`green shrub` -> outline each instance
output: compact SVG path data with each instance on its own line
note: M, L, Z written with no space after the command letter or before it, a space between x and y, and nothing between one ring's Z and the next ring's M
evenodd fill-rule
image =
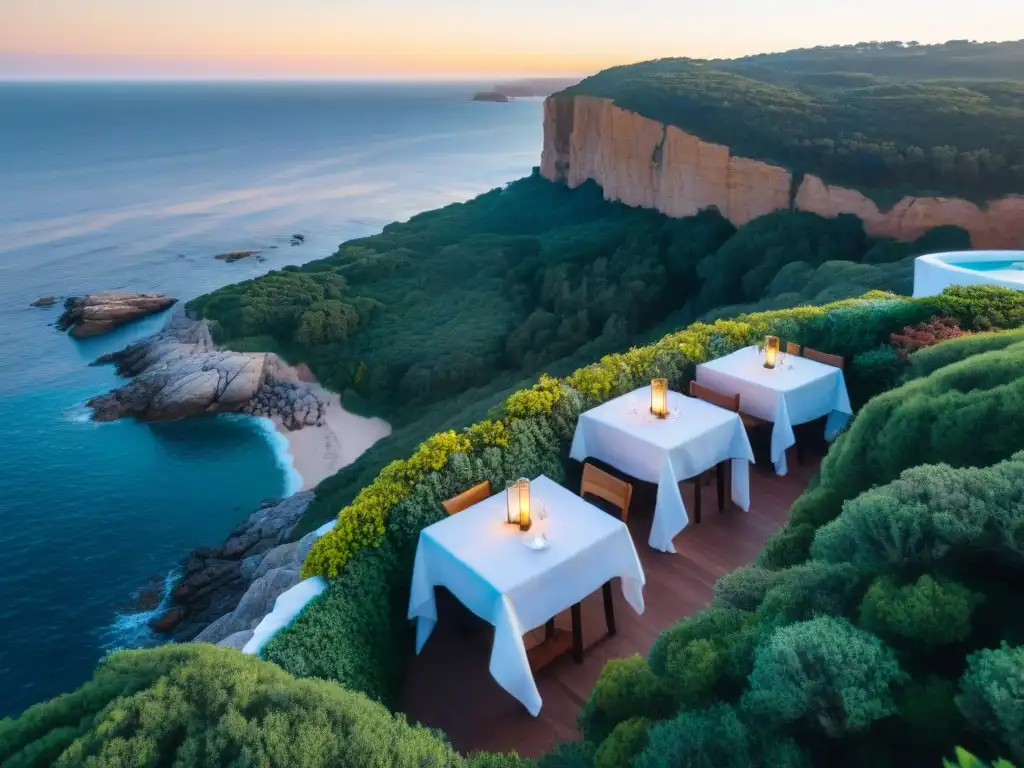
M31 708L18 718L0 721L0 762L9 768L91 766L240 765L372 768L450 766L460 763L458 755L430 730L410 724L367 698L324 681L295 679L274 665L234 651L201 644L190 644L114 654L98 668L92 680L76 691Z
M673 700L662 681L653 674L646 661L638 655L611 661L604 668L579 716L580 728L587 740L600 744L619 723L634 717L643 717L654 720L670 716L674 710Z
M781 572L756 566L743 566L720 578L714 587L713 607L730 607L746 611L755 611L760 605L765 596L778 580Z
M982 597L958 583L924 574L913 584L901 586L891 577L882 577L876 580L867 591L860 608L860 624L886 639L916 642L928 648L962 641L970 635L972 611L982 601Z
M514 753L498 753L478 752L467 757L464 764L466 768L533 768L537 764L534 760L523 758Z
M594 763L595 768L630 768L633 758L647 745L650 722L647 718L635 717L618 724L601 744L596 751Z
M891 345L883 345L854 355L846 373L846 381L852 406L856 412L873 397L894 387L907 367L907 363Z
M980 333L974 334L923 349L910 356L908 374L909 378L921 378L929 375L941 368L972 356L1009 347L1024 342L1024 328L1012 331Z
M895 567L929 567L959 552L988 552L988 561L1020 562L1024 551L1018 532L1024 520L1024 454L1016 454L1009 460L985 469L955 469L945 465L914 467L890 484L866 492L845 504L841 517L818 530L811 551L814 558L834 563L847 562L866 573L883 573Z
M761 621L767 626L775 626L802 621L819 616L850 616L861 595L865 581L863 575L855 568L847 564L837 564L818 562L810 562L803 565L793 567L781 573L776 583L767 593L758 611Z
M273 637L261 654L296 676L332 680L351 690L360 692L387 705L394 705L404 678L404 671L411 634L410 626L401 607L408 595L409 574L403 569L401 574L391 546L360 552L339 578L330 581L326 591L308 605L290 626Z
M674 719L655 724L650 730L646 747L633 761L634 768L676 768L681 765L690 768L720 768L725 765L734 768L755 768L750 753L750 741L747 727L741 722L733 708L726 705L720 705L709 709L681 711Z
M958 318L965 329L976 331L987 331L1017 328L1024 326L1024 299L1020 291L999 286L953 286L946 288L940 296L934 297L934 303L940 308L937 313Z
M537 760L537 768L593 768L596 748L591 741L561 741Z
M851 625L847 620L823 617L777 629L757 651L749 689L743 700L744 708L768 724L782 725L798 721L833 738L864 729L875 721L895 713L894 691L907 679L893 653L876 637Z
M961 681L961 692L955 701L971 727L987 738L997 750L1006 749L1014 760L1024 763L1024 647L1012 648L1004 644L1001 648L981 650L968 657L967 669Z

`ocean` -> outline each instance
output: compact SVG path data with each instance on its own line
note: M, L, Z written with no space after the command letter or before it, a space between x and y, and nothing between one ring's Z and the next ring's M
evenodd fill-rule
M0 716L17 714L29 705L81 685L107 650L155 643L145 623L149 615L130 612L133 595L153 577L164 578L196 546L217 544L263 499L283 496L298 487L285 442L262 420L223 415L150 425L124 421L102 425L90 422L83 402L120 382L110 367L90 367L89 362L159 329L166 317L155 317L91 340L76 341L51 327L61 310L28 306L41 295L69 296L114 289L162 291L183 301L223 285L331 254L341 241L378 232L387 223L481 193L527 174L539 161L542 138L542 101L532 98L504 104L469 101L481 83L148 83L92 84L0 83L0 602ZM261 249L259 257L228 263L212 258L220 252ZM290 246L292 234L305 235L304 245Z

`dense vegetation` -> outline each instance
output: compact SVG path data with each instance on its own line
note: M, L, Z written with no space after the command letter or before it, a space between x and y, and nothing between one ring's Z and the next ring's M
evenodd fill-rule
M617 67L600 72L565 92L610 97L620 106L730 147L734 154L772 161L801 173L814 173L829 182L860 189L887 203L902 194L943 194L981 200L1024 190L1024 42L978 44L954 40L942 45L891 42L815 48L729 60L667 59Z
M268 646L264 655L287 670L211 648L170 649L115 655L84 688L0 723L0 760L6 765L81 764L88 754L99 765L229 764L244 765L461 765L466 762L431 732L409 727L363 696L394 704L411 638L404 617L412 558L419 529L443 516L439 501L476 482L543 473L573 483L566 450L579 412L661 374L682 389L698 364L771 333L846 355L852 380L876 391L894 387L869 402L826 457L819 482L801 497L786 528L773 538L759 563L719 580L713 606L662 634L649 655L609 663L580 716L584 740L560 745L538 763L543 768L674 766L939 765L960 743L976 754L1024 760L1024 619L1016 608L1024 581L1024 453L1020 452L1024 389L1024 332L986 333L1024 326L1024 294L1000 288L970 288L919 301L879 294L822 307L803 307L693 325L652 345L609 356L563 380L547 378L509 398L490 420L427 440L409 459L393 463L341 513L338 527L311 550L305 570L333 575L328 591ZM892 335L934 317L949 318L971 334L900 357L887 343ZM480 754L469 765L513 768L531 763L511 755ZM978 768L984 764L960 750L953 765ZM334 680L330 682L296 680L286 673Z
M418 215L408 222L389 225L381 234L344 243L331 257L224 288L190 302L189 309L211 319L217 340L237 350L276 350L290 360L307 362L324 385L343 393L345 406L388 418L396 432L355 464L319 486L317 501L299 533L334 516L388 461L408 454L431 434L472 423L543 370L559 375L646 337L680 327L713 309L729 313L824 302L879 289L910 293L914 255L969 247L969 236L959 228L939 227L910 244L866 237L861 220L848 215L832 220L801 212L775 212L737 230L713 210L680 220L606 201L593 183L572 192L534 175L464 203Z

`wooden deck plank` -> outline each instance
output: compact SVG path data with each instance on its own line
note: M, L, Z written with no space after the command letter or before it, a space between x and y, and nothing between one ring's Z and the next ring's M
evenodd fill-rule
M639 485L628 521L646 576L644 615L638 616L623 599L617 582L613 588L618 634L606 638L601 589L581 603L585 662L577 666L567 654L537 672L535 677L544 705L535 719L491 678L488 669L492 636L485 625L471 638L455 632L443 616L421 655L412 660L401 707L411 721L445 730L455 747L465 754L476 750L513 751L532 758L550 749L557 740L579 738L575 719L605 664L610 660L648 651L661 631L706 606L711 601L713 585L719 577L755 559L769 535L786 521L790 507L818 470L818 460L800 466L793 457L789 475L779 478L767 469L756 467L751 472L751 509L746 513L729 504L723 514L718 512L714 485L704 487L704 512L701 525L691 523L674 541L678 553L673 555L654 551L646 544L653 514L654 488ZM527 647L543 639L543 626L527 635ZM692 485L683 484L686 508L693 509ZM558 629L570 629L569 611L555 619Z

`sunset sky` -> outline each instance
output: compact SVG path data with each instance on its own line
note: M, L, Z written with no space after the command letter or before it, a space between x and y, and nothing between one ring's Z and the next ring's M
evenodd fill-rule
M975 6L977 13L947 0L858 0L852 3L815 0L722 0L714 2L682 2L678 0L219 0L0 0L0 78L319 77L466 78L517 75L584 75L615 64L668 56L725 57L811 45L894 39L940 42L949 39L1003 40L1024 38L1024 2L997 0Z

